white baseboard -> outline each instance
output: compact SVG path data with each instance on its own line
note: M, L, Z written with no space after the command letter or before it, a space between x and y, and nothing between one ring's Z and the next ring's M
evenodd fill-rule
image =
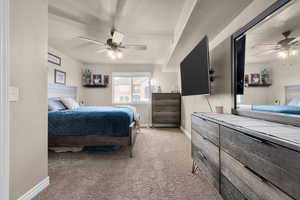
M50 183L50 181L49 176L43 180L36 185L31 189L19 198L17 199L20 200L30 200L32 199L45 189Z
M191 138L191 134L185 129L181 126L180 125L180 129L190 140Z

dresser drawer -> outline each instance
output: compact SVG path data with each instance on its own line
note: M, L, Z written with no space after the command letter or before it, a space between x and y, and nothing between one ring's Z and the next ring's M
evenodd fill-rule
M219 148L215 145L206 139L205 139L197 132L193 130L191 135L192 139L192 157L193 159L196 163L202 173L208 178L209 182L219 189Z
M152 100L162 100L175 99L179 99L179 100L181 99L181 95L178 93L153 93L152 96Z
M199 133L205 138L209 140L215 144L215 145L219 146L219 125L215 123L209 121L192 115L192 129L198 132Z
M180 106L180 100L178 99L161 99L157 100L152 100L152 104L154 105L161 106Z
M180 112L181 110L180 111L180 106L176 105L152 105L152 111L155 112Z
M275 185L283 191L290 195L296 199L300 199L300 153L286 148L245 134L225 127L221 126L220 131L221 136L220 140L221 150L227 153L240 162L248 168L252 170L259 175L269 182Z
M157 123L178 123L180 120L180 113L178 112L153 112L152 115L152 122Z
M227 180L232 184L228 187L232 187L233 186L237 189L233 189L234 193L234 196L241 196L248 200L291 200L293 199L272 184L264 179L255 172L242 164L238 161L222 150L220 151L221 161L221 172L222 176L226 177ZM239 195L237 191L241 192ZM221 192L222 190L222 184L221 186Z
M232 184L221 172L220 182L221 180L220 191L221 196L222 194L223 200L247 200L247 198L233 185Z

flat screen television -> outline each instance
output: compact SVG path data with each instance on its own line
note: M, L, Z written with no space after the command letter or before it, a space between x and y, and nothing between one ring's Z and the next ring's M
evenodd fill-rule
M197 45L184 59L180 64L181 76L181 80L182 96L197 95L206 95L210 93L210 83L209 72L210 68L209 51L208 37L206 35Z

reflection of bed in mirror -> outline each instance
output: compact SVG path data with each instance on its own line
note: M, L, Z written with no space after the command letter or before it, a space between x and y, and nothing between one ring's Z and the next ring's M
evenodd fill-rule
M285 100L286 104L284 105L237 105L238 109L243 110L249 110L267 112L280 113L287 114L291 114L300 115L300 85L293 85L289 86L286 86L285 89Z

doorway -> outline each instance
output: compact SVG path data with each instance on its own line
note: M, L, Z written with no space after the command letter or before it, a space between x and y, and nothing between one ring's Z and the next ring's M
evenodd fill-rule
M9 119L8 112L9 114L8 95L8 51L9 19L9 0L0 0L0 199L5 200L9 200L9 129L8 131L9 125Z

